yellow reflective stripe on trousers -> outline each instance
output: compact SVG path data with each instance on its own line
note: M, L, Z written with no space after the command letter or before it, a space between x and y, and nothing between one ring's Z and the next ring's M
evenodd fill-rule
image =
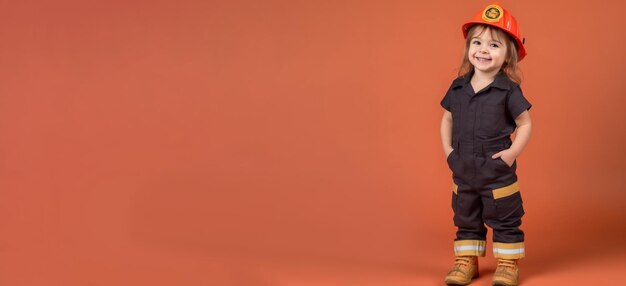
M501 188L496 189L492 190L494 199L498 199L510 196L520 191L519 190L518 182L516 182L512 184Z
M511 259L519 259L525 257L525 247L524 242L516 243L498 243L493 243L493 253L496 258Z
M454 242L454 250L456 256L485 256L486 245L486 241L480 240L459 240Z

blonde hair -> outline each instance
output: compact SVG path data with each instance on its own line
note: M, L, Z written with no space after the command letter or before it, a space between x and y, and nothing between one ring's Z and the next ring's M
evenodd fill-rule
M463 76L473 71L473 67L469 60L468 55L469 47L473 37L479 36L487 30L491 33L492 38L497 39L505 43L507 50L507 54L500 71L502 71L513 81L520 84L522 80L520 71L517 64L518 62L518 50L515 41L505 32L500 29L491 27L491 26L479 24L471 26L468 32L465 45L464 57L458 73L459 76Z

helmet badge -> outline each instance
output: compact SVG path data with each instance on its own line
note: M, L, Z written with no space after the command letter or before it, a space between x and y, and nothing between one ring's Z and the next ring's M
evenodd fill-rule
M503 11L501 7L498 5L488 5L483 12L482 19L488 22L497 22L501 19L503 15Z

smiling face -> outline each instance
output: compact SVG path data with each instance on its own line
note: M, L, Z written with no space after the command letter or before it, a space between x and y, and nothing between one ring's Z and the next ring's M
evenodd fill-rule
M469 61L474 68L475 73L482 76L495 76L501 69L507 57L507 39L505 35L496 29L484 26L471 30L474 32L468 35L469 46L467 48L467 56Z

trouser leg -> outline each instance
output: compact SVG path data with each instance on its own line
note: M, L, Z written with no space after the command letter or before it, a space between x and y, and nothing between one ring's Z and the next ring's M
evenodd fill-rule
M494 189L481 191L484 209L483 215L485 223L493 230L493 248L494 256L498 258L511 259L519 259L525 257L524 236L524 232L519 228L521 224L521 219L524 214L521 195L520 195L518 183L516 182L510 185Z
M452 207L454 211L454 223L457 228L457 235L454 244L455 256L485 256L485 251L487 229L483 224L482 213L483 208L480 194L476 191L467 186L459 186L455 184L452 196Z

